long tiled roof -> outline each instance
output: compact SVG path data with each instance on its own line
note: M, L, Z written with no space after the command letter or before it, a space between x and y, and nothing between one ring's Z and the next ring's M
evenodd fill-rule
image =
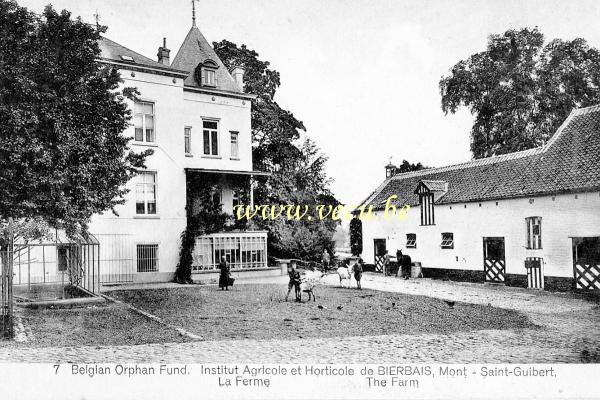
M442 204L481 201L570 192L600 191L600 106L594 106L573 111L548 143L544 146L519 152L476 160L460 164L399 174L385 180L361 205L373 205L374 209L383 208L388 198L393 195L397 195L398 199L395 204L419 205L418 197L414 192L420 181L443 181L448 183L447 193L436 202Z
M101 53L100 57L104 60L117 62L123 64L128 64L132 66L148 67L153 69L157 69L175 73L180 73L183 71L179 71L171 66L164 65L138 53L109 39L105 37L102 37L99 43Z
M202 87L195 79L194 72L198 65L208 60L211 60L216 63L218 67L215 72L216 78L216 89L231 92L242 93L242 91L206 39L199 30L196 25L193 25L183 42L171 65L173 68L189 72L188 76L183 83L187 86L196 87Z

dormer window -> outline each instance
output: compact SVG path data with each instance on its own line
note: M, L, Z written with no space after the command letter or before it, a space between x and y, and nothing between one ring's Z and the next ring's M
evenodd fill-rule
M215 83L215 70L206 68L203 68L202 75L202 85L205 86L212 86L212 87L216 86Z
M435 225L435 203L448 192L448 182L433 180L420 180L414 193L418 194L421 214L421 226Z
M206 60L197 67L196 72L196 80L203 86L216 87L217 83L216 74L216 70L218 69L218 65L214 61L210 60Z

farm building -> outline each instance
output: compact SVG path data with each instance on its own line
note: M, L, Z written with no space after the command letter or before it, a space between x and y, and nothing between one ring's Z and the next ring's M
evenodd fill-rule
M573 111L550 140L544 146L524 151L477 160L450 166L396 174L392 165L386 166L386 179L361 205L367 211L372 207L372 218L363 220L363 258L380 270L384 251L394 254L398 248L422 264L424 277L444 278L482 282L504 283L508 285L554 290L583 289L600 289L600 105ZM399 208L405 205L411 206L403 217L389 217L393 206ZM389 218L384 218L387 206Z

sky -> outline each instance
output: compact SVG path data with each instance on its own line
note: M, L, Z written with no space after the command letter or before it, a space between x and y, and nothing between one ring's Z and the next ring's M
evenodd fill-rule
M305 124L308 136L314 139L328 158L327 173L333 180L331 188L339 201L354 206L372 192L386 177L384 167L390 160L397 165L404 159L430 166L442 166L470 160L469 132L473 119L466 108L453 115L442 113L438 82L455 63L485 49L488 35L516 28L538 26L547 39L584 37L591 46L600 48L600 0L529 1L521 0L393 0L200 0L196 5L197 24L209 42L225 39L255 50L281 74L281 84L275 100ZM140 53L154 59L164 36L174 56L191 26L191 0L160 1L156 0L52 0L53 7L65 9L91 23L97 11L101 24L108 26L107 37ZM39 13L49 1L17 0L19 4Z

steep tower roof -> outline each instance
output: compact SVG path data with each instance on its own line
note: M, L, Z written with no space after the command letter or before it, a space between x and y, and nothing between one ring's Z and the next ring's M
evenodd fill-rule
M201 87L201 83L196 81L194 72L198 65L211 59L217 66L215 73L216 79L216 89L222 90L230 92L242 93L241 89L237 84L223 63L219 58L212 47L194 23L183 42L171 65L172 68L189 72L188 76L183 83L187 86Z

